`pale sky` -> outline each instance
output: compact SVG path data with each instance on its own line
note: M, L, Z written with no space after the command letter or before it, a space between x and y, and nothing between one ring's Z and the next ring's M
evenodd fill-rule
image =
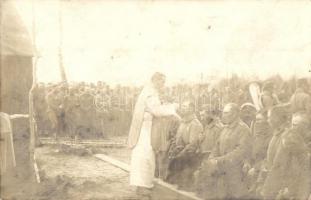
M175 82L183 79L187 81L198 81L202 72L205 78L209 76L223 77L233 72L245 76L257 75L263 78L278 73L285 77L295 74L306 77L311 66L311 1L306 0L296 1L274 1L270 0L256 1L217 1L213 0L205 1L119 1L80 0L78 1L63 1L63 53L66 70L69 81L94 81L101 80L113 84L117 83L126 84L143 84L154 71L161 71L167 74L168 82ZM35 13L37 47L41 55L38 65L38 81L60 81L57 52L59 38L58 19L58 0L33 0ZM15 0L21 15L30 31L32 31L31 20L32 20L31 1L23 0Z

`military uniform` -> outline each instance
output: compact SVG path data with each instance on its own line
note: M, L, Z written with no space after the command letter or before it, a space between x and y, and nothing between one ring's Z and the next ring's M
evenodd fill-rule
M80 105L79 98L78 94L71 93L66 99L65 112L65 120L67 128L68 133L70 137L74 137L76 136L79 124L79 122L82 117L81 114L82 116Z
M229 125L225 126L221 133L218 141L209 159L202 163L202 168L206 173L206 183L210 186L206 188L206 194L205 198L210 199L219 199L234 198L239 199L245 197L247 193L247 188L244 182L243 177L243 170L242 170L245 160L250 157L251 137L250 130L246 124L239 119ZM210 159L217 159L217 165L215 170L211 170L212 166L208 163Z
M175 143L171 146L169 154L171 159L169 170L168 181L174 184L178 184L181 188L185 189L189 189L194 186L193 183L193 176L194 172L198 166L197 153L196 153L199 147L199 136L203 131L203 127L199 120L198 120L194 114L193 114L182 121L178 129L176 137Z
M252 151L252 156L250 160L251 169L249 171L247 175L248 177L248 183L250 186L250 193L251 197L255 197L257 189L259 186L258 184L262 185L264 183L257 183L258 178L260 174L262 167L264 164L266 160L267 154L267 150L271 139L273 135L272 133L272 129L268 122L266 120L262 121L255 121L252 128L253 132L252 134L253 140Z
M263 195L265 199L276 199L278 195L282 194L282 191L287 190L286 198L293 199L307 199L310 193L311 174L309 166L310 160L310 156L308 153L308 148L303 138L299 133L295 133L291 131L285 131L281 136L277 143L275 143L275 149L273 159L273 163L271 163L268 173L268 175L263 188Z
M202 153L203 154L212 152L219 138L221 130L224 128L222 124L217 120L214 120L213 122L205 126L204 131L202 134L200 144L200 153Z
M214 121L207 125L205 127L201 137L200 138L200 150L199 148L201 159L201 163L202 161L203 160L207 160L210 154L215 147L219 138L221 132L224 127L223 126L218 120L214 120ZM204 169L202 170L200 169L205 167L203 166L202 165L195 174L195 184L196 190L199 195L203 197L206 196L205 192L207 187L209 187L207 182L206 181L207 178Z
M269 188L271 186L267 180L269 180L265 177L268 177L271 170L272 169L274 160L279 146L282 140L282 136L286 134L287 134L288 130L287 128L287 124L283 124L283 125L278 128L279 129L274 130L272 139L270 140L267 152L267 156L266 161L263 166L262 169L258 182L263 182L263 184L261 193L264 197L268 198L267 197L273 196L272 192L275 190ZM274 194L275 196L273 197L276 197L276 195Z
M65 119L64 104L64 98L65 94L61 91L60 92L60 88L55 88L55 89L51 91L46 95L46 99L48 107L47 112L52 125L52 129L54 129L56 136L63 133L65 128L65 122L64 124Z
M86 138L90 139L90 137L97 138L98 136L94 129L96 121L96 111L94 103L94 97L90 90L89 92L88 90L87 90L79 96L80 112L82 112L81 115L82 117L79 123L81 125L79 128L79 134L82 138Z
M95 97L96 115L96 125L95 123L96 128L104 137L107 136L109 130L108 129L108 125L107 123L109 118L111 106L110 104L111 102L109 95L106 93L98 93Z
M155 117L152 122L152 126L151 143L152 147L155 152L156 162L156 169L155 176L164 180L167 178L168 170L168 151L171 144L171 140L176 134L179 124L179 123L175 118L171 117Z

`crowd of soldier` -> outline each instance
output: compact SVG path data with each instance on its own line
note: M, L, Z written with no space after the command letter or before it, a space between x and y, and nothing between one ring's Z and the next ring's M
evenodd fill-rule
M98 85L83 83L71 84L64 83L52 84L46 84L42 83L38 84L34 92L34 103L35 117L37 124L37 129L40 136L58 137L83 138L89 139L94 138L103 138L114 135L119 135L124 134L130 125L131 115L136 97L139 91L139 88L127 88L117 87L113 89L99 81L97 84Z
M274 84L270 83L264 84L260 98L263 107L258 112L253 105L246 104L226 103L221 113L206 103L197 115L194 101L190 99L184 100L179 111L182 121L177 121L173 118L154 118L155 127L160 127L152 145L156 153L156 176L175 185L184 190L194 191L204 199L308 199L311 189L311 163L310 159L311 151L311 99L306 79L299 79L297 83L296 91L288 97L288 103L281 103L274 91Z
M186 190L196 191L198 195L205 199L248 198L260 198L269 199L282 198L305 199L310 193L311 162L310 164L311 142L310 127L311 103L307 79L297 80L297 90L276 91L275 86L271 81L263 85L261 96L262 109L258 112L251 103L245 103L252 101L247 88L240 87L232 88L211 88L207 85L200 85L198 93L195 88L185 85L172 88L166 88L161 97L163 102L179 102L182 122L170 117L154 119L155 127L159 127L156 143L152 145L156 153L156 176ZM35 113L39 134L44 135L68 136L74 138L99 138L127 134L136 100L141 88L133 87L119 87L112 88L99 81L97 85L81 83L75 84L39 84L36 89L34 99Z
M142 88L140 87L123 87L119 85L113 88L100 81L96 84L83 82L77 83L59 83L53 84L39 83L34 90L34 109L38 133L42 136L62 136L71 137L94 138L121 135L126 135L129 128L136 100ZM243 92L237 96L227 92L218 90L214 88L210 90L208 84L203 84L196 87L184 84L165 89L164 96L168 101L181 102L181 99L190 98L195 98L196 113L200 111L203 104L210 103L209 105L215 109L220 110L224 103L230 99L236 98L236 101L240 101L240 97Z

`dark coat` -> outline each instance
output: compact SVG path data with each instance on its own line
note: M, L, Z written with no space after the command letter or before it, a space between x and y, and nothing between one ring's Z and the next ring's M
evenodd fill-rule
M308 147L304 140L298 133L294 133L290 131L282 135L281 141L278 145L276 155L275 153L273 164L269 172L263 188L263 194L265 199L275 199L280 192L286 188L288 189L288 197L295 199L307 199L310 192L311 175L309 163L310 163L310 156L308 152Z

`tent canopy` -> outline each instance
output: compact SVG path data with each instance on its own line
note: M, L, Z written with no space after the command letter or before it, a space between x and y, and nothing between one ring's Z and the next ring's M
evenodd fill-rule
M15 7L13 2L8 0L4 0L6 1L1 1L1 38L1 56L17 55L22 56L32 56L34 51L31 38L20 16Z

